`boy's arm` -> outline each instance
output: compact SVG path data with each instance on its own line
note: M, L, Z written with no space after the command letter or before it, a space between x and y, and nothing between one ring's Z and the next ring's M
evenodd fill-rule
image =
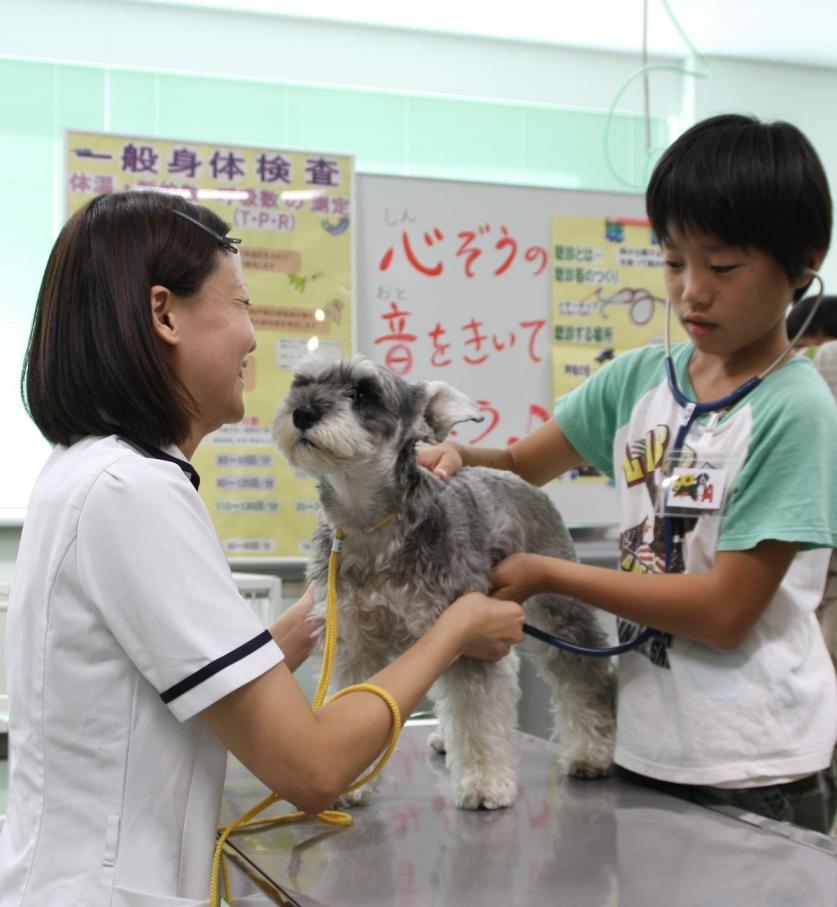
M418 463L428 469L440 478L447 479L463 466L481 466L511 471L533 484L541 485L582 463L583 459L570 443L556 423L552 420L510 447L503 449L481 448L462 445L449 440L437 445L420 447L418 451Z
M706 574L642 574L592 566L531 554L515 554L499 563L492 573L495 597L522 601L537 592L551 591L570 596L634 622L720 648L733 649L742 643L773 597L798 549L795 543L767 540L748 551L724 551L717 554L712 570Z
M540 486L584 462L583 458L571 444L555 421L551 420L538 429L508 448L512 471L532 484Z

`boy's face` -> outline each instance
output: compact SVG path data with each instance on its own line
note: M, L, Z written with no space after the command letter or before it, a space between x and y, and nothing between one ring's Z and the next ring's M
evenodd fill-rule
M795 289L805 285L810 278L802 275L796 282L790 281L782 268L771 256L754 248L730 247L710 235L673 230L668 241L663 242L665 284L674 310L698 350L724 358L738 356L748 359L779 354L786 346L785 314Z

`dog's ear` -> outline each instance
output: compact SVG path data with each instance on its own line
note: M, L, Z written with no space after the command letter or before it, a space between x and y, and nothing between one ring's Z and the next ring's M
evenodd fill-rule
M446 438L450 430L455 424L466 421L480 422L484 420L476 404L464 394L442 381L431 381L424 384L424 418L432 434L432 440L440 442Z

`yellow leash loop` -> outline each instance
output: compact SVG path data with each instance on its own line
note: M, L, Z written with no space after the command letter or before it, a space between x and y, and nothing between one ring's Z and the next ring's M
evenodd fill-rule
M402 726L399 705L389 693L376 685L364 683L350 686L336 693L324 702L330 681L337 641L337 574L344 531L336 529L328 566L325 636L323 658L319 682L312 704L314 711L352 692L368 692L377 695L385 701L392 715L393 727L388 744L376 764L364 776L352 783L345 793L353 791L377 777L394 751ZM237 819L220 829L212 861L209 906L220 907L220 879L223 878L224 898L228 904L232 903L224 849L226 842L232 834L246 829L261 830L276 825L292 823L309 817L306 813L298 812L280 816L257 819L253 818L274 803L283 800L273 792ZM349 826L352 822L351 816L341 811L326 810L316 815L317 820L332 826ZM371 532L387 524L393 518L394 513L366 531Z

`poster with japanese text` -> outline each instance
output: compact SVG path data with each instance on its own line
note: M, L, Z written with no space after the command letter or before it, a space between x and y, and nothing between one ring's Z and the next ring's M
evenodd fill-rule
M542 426L552 415L554 400L551 311L553 218L557 213L603 220L614 211L637 219L645 213L644 198L638 194L365 174L357 175L357 350L411 381L444 380L475 400L484 419L453 427L458 442L500 448ZM614 488L603 483L552 482L545 488L570 526L613 526L618 520L618 503Z
M524 207L511 208L488 187L423 180L366 179L362 182L363 204L359 211L359 295L358 350L409 381L446 380L477 403L483 421L456 425L450 435L466 444L503 447L549 419L549 389L542 379L549 367L548 309L549 219L532 217Z
M551 260L552 312L551 322L553 387L556 398L575 388L604 364L625 350L664 341L665 293L663 274L663 254L648 221L641 218L555 215L553 219ZM672 340L684 339L685 333L673 318L671 328Z
M75 132L66 133L67 216L98 194L126 190L171 192L214 210L231 226L230 235L242 238L241 254L258 344L247 365L245 392L246 416L242 422L220 428L201 443L192 461L201 476L201 491L227 555L232 559L299 559L306 556L316 522L316 497L313 481L293 472L280 455L271 438L271 425L278 401L288 391L295 362L310 349L332 358L352 354L353 160L350 156L238 145Z

